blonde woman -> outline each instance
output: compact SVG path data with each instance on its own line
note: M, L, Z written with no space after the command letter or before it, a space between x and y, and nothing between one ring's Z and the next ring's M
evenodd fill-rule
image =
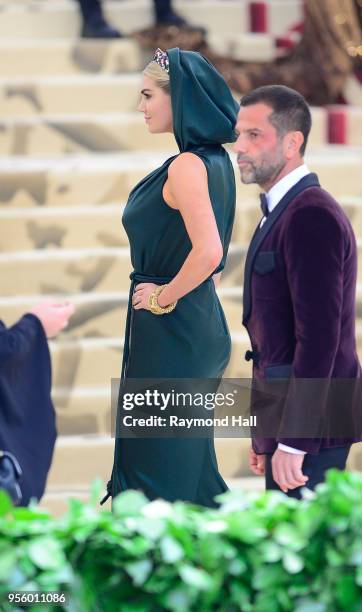
M231 346L229 331L214 287L225 264L233 225L235 206L235 182L231 161L222 144L234 140L234 128L238 106L223 78L208 61L199 54L174 48L165 53L158 49L154 59L144 70L140 107L150 133L172 132L181 151L143 179L131 192L123 216L123 223L129 237L133 268L122 372L122 379L216 379L221 377L229 361ZM128 489L140 489L151 499L184 500L207 506L215 506L214 496L228 490L217 468L213 438L161 438L116 439L113 471L107 497Z

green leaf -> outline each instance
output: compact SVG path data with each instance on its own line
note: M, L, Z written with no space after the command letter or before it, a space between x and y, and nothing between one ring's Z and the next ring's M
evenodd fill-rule
M265 562L271 563L279 561L282 557L283 553L283 548L274 542L270 541L266 541L261 544L259 548L262 560L267 561Z
M233 576L238 576L246 572L247 570L247 566L245 562L243 560L239 559L233 559L229 564L228 569L229 573Z
M352 546L352 548L350 552L349 563L350 563L354 565L362 565L362 541L356 541Z
M341 576L338 581L336 585L336 589L337 601L344 611L345 610L353 609L353 607L356 603L359 596L357 588L355 583L354 576L347 574Z
M144 584L152 571L152 564L150 560L145 559L143 560L126 564L125 568L127 572L132 578L133 582L136 586L140 586Z
M295 612L327 612L327 609L325 604L319 602L313 601L314 600L307 598L309 599L304 599L299 602L296 607L294 611Z
M66 561L60 542L54 538L48 537L34 539L28 546L27 552L30 558L35 565L42 569L60 569L66 562Z
M304 568L304 564L303 559L292 551L286 551L283 555L283 566L289 574L295 574L299 572Z
M180 544L173 538L169 536L166 536L161 539L160 543L160 547L161 555L163 559L166 563L174 563L178 561L184 557L184 551Z
M254 575L252 581L253 586L256 590L260 590L262 591L266 589L273 588L282 583L286 581L286 575L283 569L280 565L262 565L255 568Z
M8 581L12 573L16 566L17 560L17 550L11 542L6 543L2 543L0 547L0 582L4 582Z
M113 512L116 517L130 516L139 514L141 510L148 502L147 498L141 493L133 490L129 490L124 492L119 495L113 500L112 509Z
M254 610L254 606L251 604L252 590L248 588L239 581L233 580L230 585L231 599L230 603L236 604L238 610L240 610L243 612L251 612Z
M145 517L153 519L164 519L172 517L173 513L173 507L171 503L161 499L157 499L143 506L142 513Z
M1 488L0 493L0 517L3 517L13 510L13 505L11 499L7 493L3 490Z
M179 570L180 576L185 583L201 591L210 589L212 585L212 579L203 569L194 567L190 565L183 565Z
M228 525L227 533L231 535L236 539L248 544L254 544L266 537L268 532L265 527L258 518L248 513L234 513L225 518Z
M148 541L144 537L135 535L134 537L130 538L124 538L119 542L123 550L131 555L137 557L139 557L151 550L153 546L152 542Z
M101 478L96 478L92 483L90 490L90 504L98 508L99 502L102 497L103 497L103 493L105 488L104 483Z
M162 520L140 517L136 519L135 529L146 538L154 541L159 539L164 533L166 529L166 523Z
M357 585L361 587L362 587L362 566L361 566L357 568L356 573L356 580L355 580Z
M339 567L343 565L344 565L344 559L339 551L336 550L330 546L329 546L326 551L325 556L326 554L326 559L329 565L333 567Z
M275 529L273 536L277 543L283 547L287 547L293 550L300 550L307 544L297 531L294 525L286 524L279 524Z
M186 610L191 610L191 606L194 599L192 592L185 586L181 586L177 588L172 590L168 593L162 598L162 602L168 607L166 608L177 612L183 612Z

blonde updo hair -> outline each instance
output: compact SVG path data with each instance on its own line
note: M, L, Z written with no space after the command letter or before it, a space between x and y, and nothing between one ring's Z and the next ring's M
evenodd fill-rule
M170 77L168 73L155 61L151 61L145 68L142 74L154 80L157 86L164 90L164 92L170 95Z

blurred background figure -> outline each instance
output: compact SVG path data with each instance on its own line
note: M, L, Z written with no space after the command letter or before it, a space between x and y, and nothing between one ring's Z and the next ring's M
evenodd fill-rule
M92 38L118 38L122 37L122 33L107 22L103 14L101 0L77 0L81 11L83 23L81 33L81 37ZM171 0L153 0L155 21L155 25L171 25L179 27L188 25L184 19L173 10Z
M320 2L313 0L304 0L302 5L304 19L285 32L285 36L274 38L275 54L269 61L248 61L215 50L205 32L185 32L181 30L150 28L136 34L137 41L146 49L181 47L185 49L198 51L208 58L220 71L233 91L243 94L260 86L270 84L282 84L297 90L307 99L310 104L321 105L345 102L343 94L348 76L353 75L362 83L362 0L331 0ZM251 3L259 6L264 3ZM266 30L255 30L259 33Z

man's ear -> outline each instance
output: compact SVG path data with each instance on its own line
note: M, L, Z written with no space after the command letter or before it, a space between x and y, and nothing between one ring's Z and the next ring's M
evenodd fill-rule
M300 151L302 146L304 142L304 137L301 131L294 131L287 133L284 139L284 152L287 159L293 159L297 154L301 155Z

